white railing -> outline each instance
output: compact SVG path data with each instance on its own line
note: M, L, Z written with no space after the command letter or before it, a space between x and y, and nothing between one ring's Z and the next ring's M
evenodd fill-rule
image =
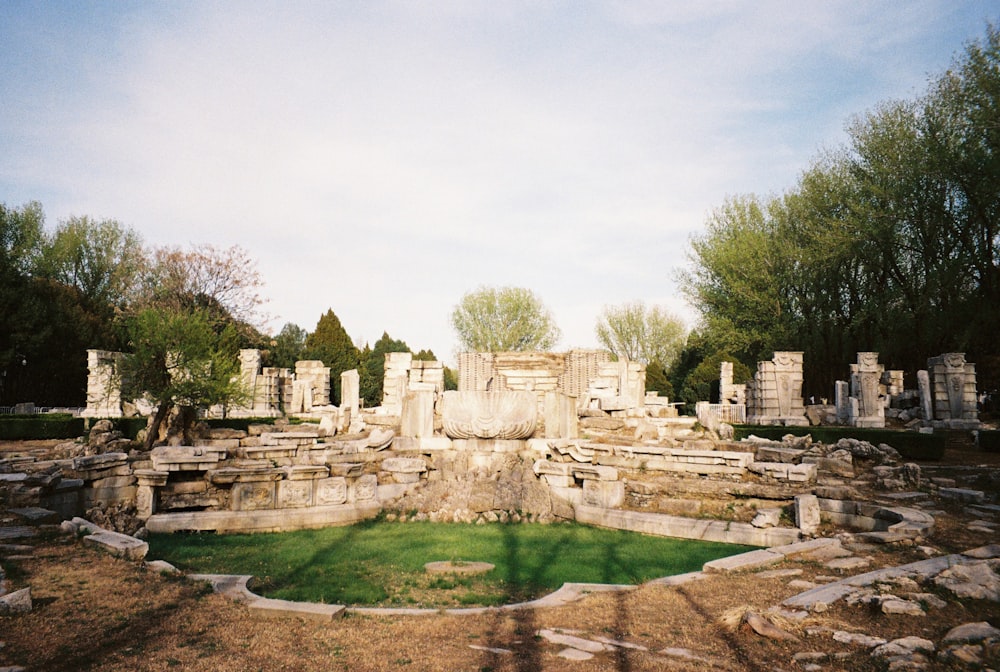
M699 402L697 405L697 414L700 419L703 413L714 415L720 422L728 424L746 424L746 404L713 404L705 402Z

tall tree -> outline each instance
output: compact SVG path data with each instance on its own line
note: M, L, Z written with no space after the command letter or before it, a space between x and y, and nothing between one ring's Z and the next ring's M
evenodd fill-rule
M487 352L549 350L557 343L561 335L551 313L534 293L528 289L513 287L490 288L484 287L464 295L452 313L451 320L461 345L466 351Z
M340 404L341 394L340 376L344 371L359 368L360 353L331 308L320 318L315 328L306 338L304 358L314 360L320 360L331 369L331 387L334 404Z
M686 336L686 329L682 320L660 306L646 306L641 300L616 306L605 306L596 324L595 331L599 343L618 356L649 365L657 361L662 367L671 365L682 347Z
M76 288L94 304L122 308L136 297L141 270L147 266L147 260L140 236L134 231L113 220L96 221L86 217L73 217L58 224L52 236L47 236L37 265L39 274Z
M359 381L360 393L367 406L378 406L381 402L383 391L385 355L392 352L411 352L405 341L393 339L385 332L371 349L366 348L360 360Z
M303 359L306 347L306 341L308 334L304 329L293 323L286 323L278 334L272 339L270 349L270 365L275 367L293 369L296 361Z

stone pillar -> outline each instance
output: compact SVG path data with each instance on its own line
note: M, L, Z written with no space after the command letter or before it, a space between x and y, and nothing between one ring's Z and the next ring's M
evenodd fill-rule
M857 357L857 363L850 365L851 375L851 396L857 400L857 412L851 419L851 425L858 427L885 427L884 400L879 393L879 388L884 368L878 361L878 352L858 352Z
M947 353L937 357L928 359L928 369L933 405L933 420L941 423L945 426L956 429L975 429L979 428L975 364L966 362L964 353Z
M432 384L423 383L419 385L427 385L427 389L410 390L405 395L401 411L401 436L415 438L432 438L434 428L434 411L435 391Z
M385 354L384 370L383 396L381 405L389 415L398 415L402 413L403 400L406 394L408 380L412 362L412 353L404 353L394 352Z
M359 413L360 405L360 396L359 373L357 369L352 369L341 373L341 402L340 407L343 412L350 411L350 418L357 418Z
M933 392L931 386L929 372L926 370L919 370L917 374L918 389L920 400L920 406L923 418L926 422L930 422L934 420Z
M851 413L851 409L849 389L849 384L845 381L835 381L835 405L838 424L848 424Z
M747 404L748 420L749 424L798 426L807 426L808 422L801 394L803 383L802 372L803 352L775 352L774 357L771 361L758 362L758 370L747 390Z
M816 533L821 523L821 511L817 496L810 494L801 494L795 496L795 512L796 526L800 529L803 534L811 535Z
M122 417L121 385L118 376L118 367L123 354L116 352L91 349L87 350L88 366L87 393L87 406L81 415L90 418L99 418Z
M559 392L550 391L545 393L545 438L566 439L578 439L578 417L576 407L576 398Z

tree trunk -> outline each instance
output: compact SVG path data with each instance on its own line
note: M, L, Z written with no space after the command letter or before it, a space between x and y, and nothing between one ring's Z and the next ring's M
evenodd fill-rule
M143 446L145 451L150 451L158 437L160 428L164 420L168 415L173 405L168 402L164 402L159 405L153 417L151 425L147 429L147 431Z

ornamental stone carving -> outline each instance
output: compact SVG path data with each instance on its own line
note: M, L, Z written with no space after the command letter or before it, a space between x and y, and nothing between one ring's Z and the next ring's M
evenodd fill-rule
M495 390L491 391L449 391L444 394L442 404L442 416L444 432L452 439L489 439L514 440L531 438L536 426L538 405L536 395L527 391L513 391Z

